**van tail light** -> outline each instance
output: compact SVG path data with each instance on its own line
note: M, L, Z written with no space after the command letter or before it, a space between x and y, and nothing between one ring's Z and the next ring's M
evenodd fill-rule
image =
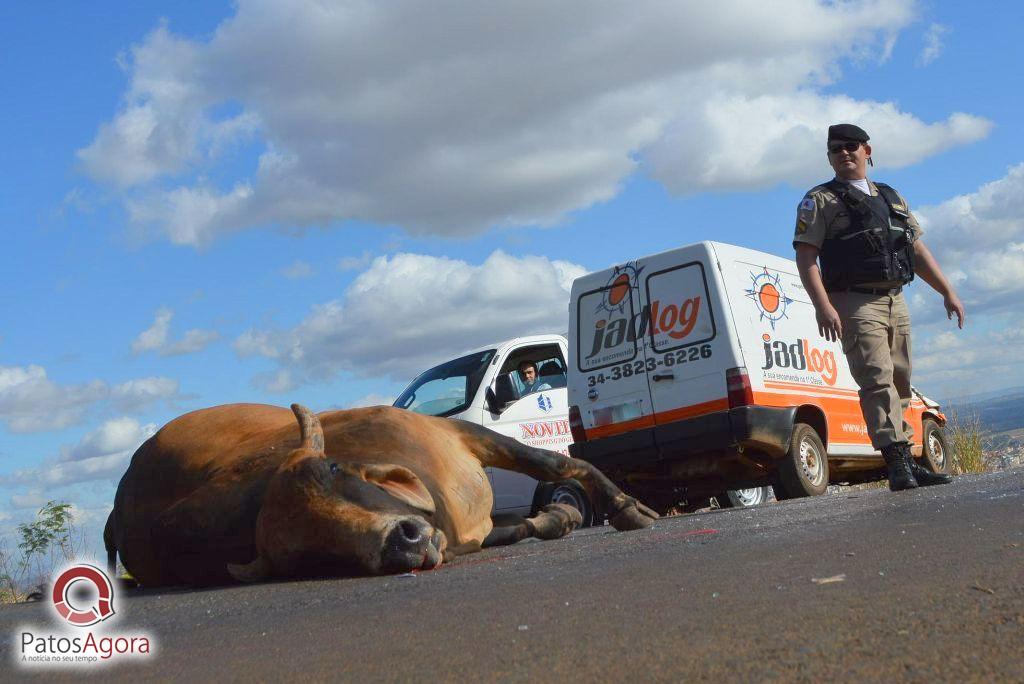
M731 408L750 405L754 403L752 387L745 367L730 368L726 372L726 377L729 406Z
M577 405L572 405L569 409L568 417L571 434L574 442L578 443L587 442L587 437L583 424L581 412Z

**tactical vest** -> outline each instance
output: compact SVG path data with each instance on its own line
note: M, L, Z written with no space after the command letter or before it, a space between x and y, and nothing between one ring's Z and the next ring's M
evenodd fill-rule
M832 291L870 284L888 285L894 287L908 283L914 279L914 261L913 232L909 224L910 213L891 186L875 182L880 196L867 195L843 182L834 180L823 185L838 196L848 210L851 225L841 232L824 239L820 253L822 276L826 290Z

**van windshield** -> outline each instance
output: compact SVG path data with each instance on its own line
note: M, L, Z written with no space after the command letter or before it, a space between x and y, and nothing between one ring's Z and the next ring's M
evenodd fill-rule
M407 409L423 414L437 416L446 416L455 414L465 409L475 396L486 370L487 365L497 350L492 349L467 355L447 362L426 371L416 378L399 396L394 403L395 407Z

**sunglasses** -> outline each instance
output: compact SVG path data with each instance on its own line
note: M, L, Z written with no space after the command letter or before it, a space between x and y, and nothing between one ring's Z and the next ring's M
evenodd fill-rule
M836 154L843 150L851 153L856 151L862 143L855 141L847 141L849 142L834 143L828 144L827 148L829 153Z

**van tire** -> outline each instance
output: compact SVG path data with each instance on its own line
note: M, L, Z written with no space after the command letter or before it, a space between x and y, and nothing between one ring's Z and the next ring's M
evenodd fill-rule
M929 418L925 418L922 423L922 464L929 470L935 473L948 473L951 462L951 451L947 442L944 430L937 422Z
M778 470L779 483L773 487L778 500L821 495L826 491L829 480L829 474L827 452L816 430L810 425L803 423L795 423L789 450L785 458L780 462Z
M594 518L593 507L581 485L574 480L543 484L538 489L538 494L535 498L537 502L536 510L551 503L558 503L570 505L579 511L583 519L581 527L588 527L594 524Z

